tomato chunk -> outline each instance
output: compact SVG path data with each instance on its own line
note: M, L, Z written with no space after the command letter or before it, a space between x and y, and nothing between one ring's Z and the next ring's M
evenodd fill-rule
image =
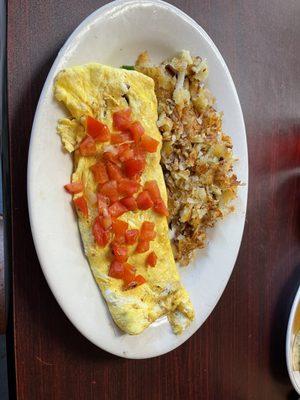
M109 179L106 167L104 162L102 161L98 161L98 162L90 167L90 168L93 173L94 178L96 182L102 184L108 181Z
M134 279L134 282L135 280L137 286L138 286L146 282L145 278L141 275L136 275Z
M113 245L112 243L112 252L114 256L115 260L122 262L126 262L128 258L127 248L123 246L117 245L119 244L114 243Z
M111 143L114 144L118 144L126 142L131 140L131 137L129 133L123 132L125 133L112 134L111 137Z
M124 267L123 263L120 262L114 259L110 265L108 276L118 279L122 279L124 275Z
M140 240L149 241L154 240L156 236L156 234L154 230L155 226L155 224L151 222L147 221L144 221L141 227L140 236Z
M138 243L138 244L135 251L137 253L143 253L149 250L150 245L149 241L144 240L140 240Z
M112 219L110 215L108 214L109 215L105 215L99 216L99 220L100 224L103 228L105 230L109 230L111 228L112 224Z
M103 158L105 161L109 161L115 164L119 165L119 161L117 156L118 155L110 151L107 151L103 153Z
M96 145L94 139L90 136L87 135L82 141L79 147L79 151L82 156L94 156L96 153Z
M122 245L126 243L125 236L124 234L115 234L115 236L113 240L114 245L115 244Z
M118 182L122 180L124 178L121 170L119 166L111 162L107 162L107 167L106 165L108 175L110 179L110 180L114 180Z
M144 184L144 189L148 191L153 202L154 201L158 199L161 199L160 191L157 182L154 180L150 181L149 181Z
M128 197L123 198L119 201L127 208L128 211L133 211L137 210L137 203L134 197L132 196L128 196Z
M137 202L138 208L142 210L146 210L152 207L154 203L153 202L148 191L142 191L137 197Z
M146 282L145 278L141 275L137 275L126 285L125 289L132 289L140 285L145 283Z
M88 116L86 120L87 132L91 137L97 141L102 142L109 141L110 139L110 132L108 126L104 124L90 116Z
M119 196L119 194L117 188L117 182L115 181L109 181L105 183L98 189L99 193L100 193L109 198L111 202L115 202L118 200Z
M127 230L125 234L126 243L129 245L133 245L136 242L139 235L139 231L137 229L133 229L131 230Z
M141 148L148 152L152 153L156 152L159 142L148 135L146 134L144 134L141 138L140 144Z
M104 247L108 244L110 237L110 236L109 232L102 227L99 217L97 217L94 222L93 227L93 232L94 238L96 242L100 247Z
M123 276L122 279L123 279L125 284L127 285L131 283L134 280L135 276L135 269L131 264L125 263L124 266Z
M113 116L113 127L117 130L124 131L122 130L127 130L131 124L131 110L130 108L126 108L126 109L121 110L114 113Z
M131 159L124 161L124 170L127 177L131 178L138 174L142 173L145 167L145 161L140 159Z
M132 148L134 152L134 158L137 159L144 161L145 161L146 155L146 151L139 146L137 145L133 146L132 147Z
M128 223L124 221L117 219L114 221L113 222L112 226L113 232L117 235L124 235L128 228Z
M168 216L169 214L168 210L163 200L161 199L159 199L154 202L153 209L155 212L164 216Z
M128 179L124 179L120 181L118 185L118 190L121 195L126 196L130 196L137 192L138 191L140 187L139 183L133 180Z
M70 193L71 194L75 194L83 191L83 184L80 182L75 182L67 184L64 187L66 191Z
M121 203L119 201L115 201L108 209L111 216L116 218L120 216L126 212L128 211L126 207Z
M134 158L134 152L129 143L124 143L120 145L118 151L118 157L121 162L123 162L129 159Z
M73 201L76 208L77 212L80 212L84 217L88 217L88 208L86 200L83 196L79 197L78 197L75 199Z
M146 264L152 267L156 267L155 266L157 262L157 257L154 251L153 251L147 256L146 263Z
M140 140L145 131L143 127L140 122L136 121L130 125L129 130L131 133L132 138L136 144L137 143L140 141Z

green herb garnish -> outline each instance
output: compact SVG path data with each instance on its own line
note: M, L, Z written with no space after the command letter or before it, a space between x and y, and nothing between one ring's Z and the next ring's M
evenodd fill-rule
M121 67L122 69L131 70L135 70L134 66L126 65L122 65Z

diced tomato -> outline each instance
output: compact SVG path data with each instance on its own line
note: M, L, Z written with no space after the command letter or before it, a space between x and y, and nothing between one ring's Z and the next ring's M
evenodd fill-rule
M125 234L126 243L129 245L133 245L137 240L139 233L140 232L136 229L131 229L133 230L127 230Z
M114 245L115 244L122 245L126 243L125 237L124 233L123 235L121 234L115 234L115 236L113 240Z
M156 236L156 234L154 230L155 226L155 224L151 222L147 221L144 221L141 227L140 236L140 240L149 241L154 240Z
M137 203L134 197L133 196L129 196L124 198L123 197L120 201L129 211L133 211L137 210Z
M131 178L137 175L138 174L142 173L145 167L145 161L140 159L131 159L124 161L124 170L127 177Z
M138 244L135 251L137 253L143 253L149 250L150 245L149 241L144 240L140 240L138 243Z
M110 203L110 199L106 196L102 195L101 193L97 193L97 199L98 211L100 215L108 214L108 207Z
M124 179L120 181L118 185L118 190L121 195L126 196L130 196L137 192L139 190L140 186L136 181L128 179Z
M108 244L110 237L110 233L102 227L99 216L97 217L94 222L93 227L93 232L94 238L97 243L100 247L104 247Z
M124 132L122 133L112 134L111 137L111 143L114 144L118 144L126 142L131 140L131 137L129 133Z
M118 146L117 147L117 153L119 157L121 155L131 147L129 143L123 143Z
M111 202L115 202L118 200L119 196L119 194L117 188L117 182L115 181L109 181L105 183L98 189L99 193L100 193L109 198Z
M153 222L148 221L144 221L142 224L141 229L141 233L143 233L145 231L154 231L155 227L155 223Z
M112 252L114 256L115 260L122 262L126 262L128 258L127 248L123 246L121 246L115 243L113 243L111 247L112 247Z
M123 214L128 211L126 207L118 201L116 201L108 209L111 216L117 218Z
M159 142L148 135L146 134L144 134L141 138L140 144L141 148L148 152L152 153L156 152Z
M124 221L117 219L115 221L114 219L112 226L113 232L117 235L124 235L128 228L128 223Z
M116 260L113 260L110 266L108 275L111 277L118 279L122 279L124 275L124 264Z
M168 216L169 214L168 210L163 200L161 199L159 199L154 202L153 209L155 212L164 216Z
M125 284L127 285L131 283L134 280L135 276L135 269L131 264L125 263L124 266L123 276L122 279L123 279Z
M133 147L132 145L132 148L134 152L134 158L140 160L145 161L146 157L146 151L143 149L138 145L134 145Z
M140 285L145 283L146 282L145 278L141 275L136 275L125 287L126 290L132 289Z
M119 165L119 161L117 155L110 151L107 151L103 153L103 158L105 161L109 161L115 164Z
M113 116L113 125L116 130L120 130L121 131L127 130L131 124L131 110L130 108L126 108L126 109L121 110L114 113Z
M67 184L64 187L66 191L67 191L71 194L75 194L83 191L83 184L80 182L75 182Z
M157 182L154 180L150 181L149 181L144 184L144 190L147 190L149 193L152 200L153 201L158 200L156 199L161 199L160 191Z
M136 121L130 125L129 130L131 133L132 138L136 144L137 143L140 141L140 140L145 131L143 127L140 122Z
M111 162L107 162L106 169L107 167L107 172L110 179L110 180L114 180L118 182L122 180L125 177L123 177L121 169L115 164Z
M108 126L95 119L92 117L88 116L86 120L87 132L91 137L97 141L102 142L109 141L110 139L110 132Z
M84 217L88 217L88 208L86 200L83 196L79 197L78 197L75 199L73 201L77 211L81 213Z
M112 224L112 219L110 215L101 215L103 216L99 216L99 220L100 224L104 229L105 230L109 230L111 228Z
M134 158L134 152L129 143L124 143L120 145L118 151L118 157L121 162L123 162L129 159Z
M94 139L90 136L87 135L82 141L79 147L79 151L82 156L94 156L96 153L96 145Z
M95 139L95 141L100 142L105 142L110 141L111 135L110 131L107 125L103 124L102 127L102 131Z
M138 286L146 282L145 278L141 275L136 275L134 279L134 282L135 280L137 286Z
M153 202L148 191L142 191L137 197L137 202L138 208L142 210L146 210L152 207L154 203Z
M146 263L146 264L152 267L156 267L155 266L157 262L157 257L154 251L153 251L147 256Z
M105 163L102 161L98 161L98 162L90 167L90 168L93 173L94 178L96 182L102 184L108 181L109 179Z

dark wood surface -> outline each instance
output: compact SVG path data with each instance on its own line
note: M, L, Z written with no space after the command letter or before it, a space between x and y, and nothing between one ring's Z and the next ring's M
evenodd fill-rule
M175 351L155 359L136 361L121 359L98 349L81 336L66 318L51 293L42 274L32 241L27 212L26 183L26 166L31 127L36 106L45 78L60 48L68 36L84 17L104 3L103 1L9 0L8 5L8 95L11 173L13 277L13 328L15 357L16 393L21 400L82 399L202 399L294 399L285 366L284 351L287 319L292 300L300 281L300 172L299 81L300 4L298 0L255 0L247 1L179 0L172 2L190 15L208 32L225 58L237 87L243 109L248 136L250 171L249 204L243 242L233 275L216 309L201 329L187 342Z

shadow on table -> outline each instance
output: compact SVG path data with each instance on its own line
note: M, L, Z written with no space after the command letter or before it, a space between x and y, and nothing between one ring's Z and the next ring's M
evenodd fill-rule
M299 400L300 398L298 393L297 395L297 392L293 390L293 391L290 392L287 397L287 400Z

